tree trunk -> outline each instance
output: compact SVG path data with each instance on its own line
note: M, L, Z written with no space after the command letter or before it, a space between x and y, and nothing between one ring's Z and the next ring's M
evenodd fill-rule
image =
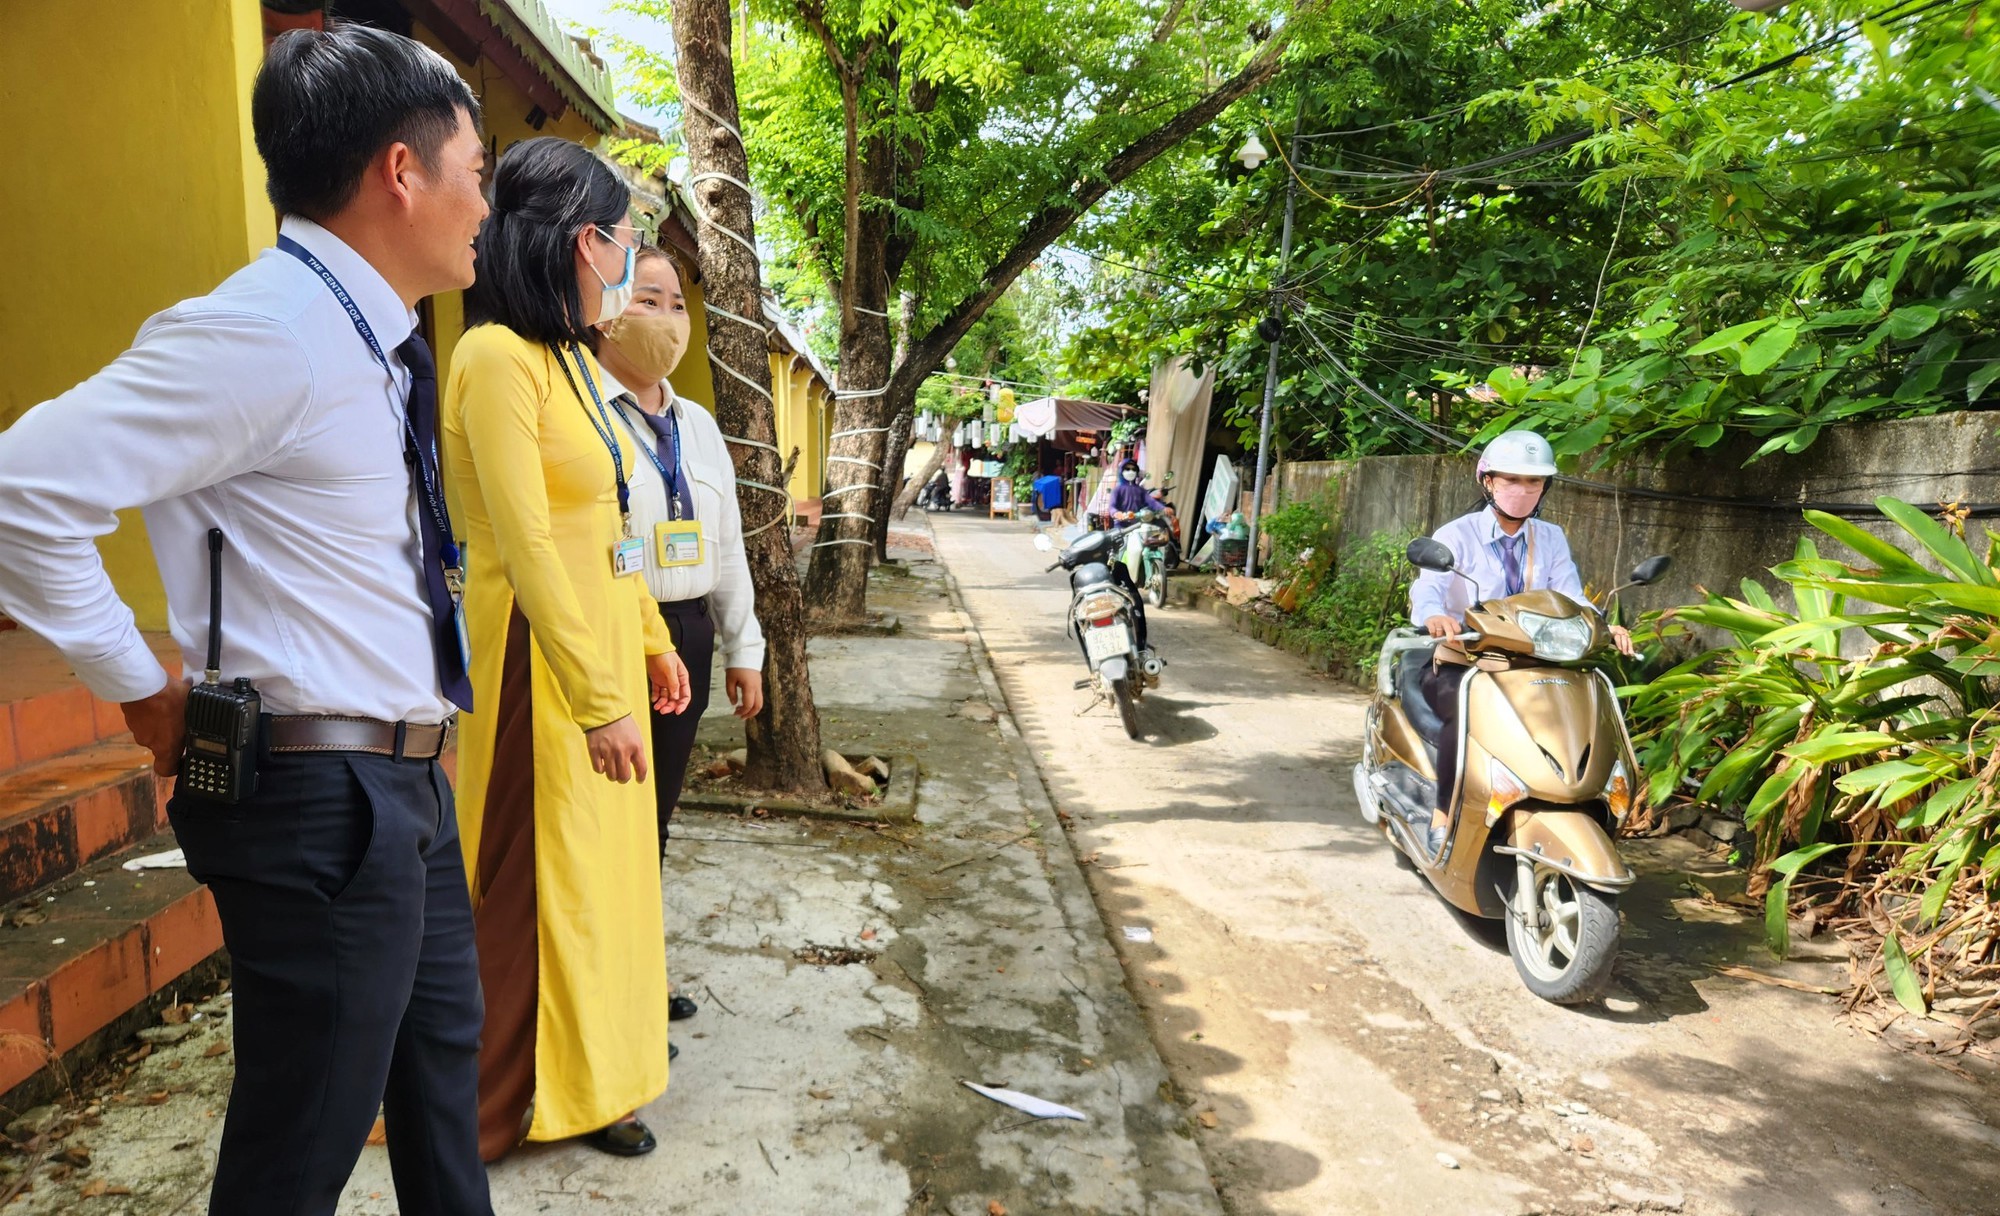
M893 356L885 251L888 217L873 210L854 222L861 227L850 247L853 255L842 277L842 323L835 416L822 513L805 585L815 621L832 628L858 624L866 617L867 577L874 555L874 521L885 514L887 492L895 487L893 471L886 469L888 411L884 409ZM872 181L885 174L887 153L876 140L861 163L863 174Z
M761 282L750 197L731 181L749 181L731 56L730 0L674 0L672 27L677 53L677 75L684 102L684 134L702 217L698 237L704 301L711 305L707 357L726 368L714 376L717 419L724 434L753 441L732 445L758 617L766 638L765 707L746 727L748 758L745 781L753 787L791 792L819 792L827 788L821 757L820 728L808 671L803 599L784 515L788 504L778 496L742 482L783 485L782 463L778 453L766 333L727 316L761 318Z
M877 512L873 530L877 561L889 563L888 537L891 514L889 505L893 499L900 501L902 490L902 471L911 442L914 420L913 411L897 411L889 433L884 463L885 475L881 483L883 488L876 500L885 508Z

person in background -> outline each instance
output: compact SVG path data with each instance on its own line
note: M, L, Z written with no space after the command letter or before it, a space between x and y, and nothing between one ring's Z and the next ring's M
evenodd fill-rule
M126 723L164 777L182 765L189 672L203 669L209 606L209 531L221 531L222 680L252 680L264 713L255 793L230 804L180 784L167 810L192 877L210 887L232 964L234 1074L211 1187L210 1216L331 1216L380 1108L400 1210L410 1216L491 1216L474 1119L481 998L451 787L438 762L455 708L471 705L448 576L457 574L436 475L434 365L415 324L418 301L473 282L472 239L485 213L478 103L451 65L418 42L357 24L277 37L251 88L250 113L279 241L211 292L155 315L111 365L0 434L0 609L57 646L96 696L122 704ZM163 671L107 576L95 545L126 507L142 507L184 667Z
M1033 480L1032 487L1034 506L1038 519L1043 522L1050 522L1054 513L1063 510L1063 480L1058 474L1045 473Z
M679 713L654 712L651 720L658 830L663 845L684 783L700 720L710 701L713 660L720 640L725 693L738 719L753 719L763 708L764 639L757 621L731 456L714 417L698 404L678 397L666 379L687 350L690 322L677 268L665 250L649 245L637 253L634 297L622 316L606 324L599 354L624 427L637 454L632 477L633 530L648 545L644 578L689 673L689 701ZM678 995L670 1000L670 1020L682 1020L698 1012L693 1000Z
M455 349L443 411L443 447L455 511L464 526L469 576L466 603L474 676L489 691L466 723L460 745L461 833L469 860L487 1009L480 1059L479 1139L485 1159L495 1160L522 1141L584 1136L605 1152L629 1156L651 1151L657 1140L634 1112L666 1089L668 993L646 713L687 707L686 674L643 575L644 548L628 520L629 479L640 454L620 424L603 374L592 355L598 324L620 316L631 296L638 236L628 220L629 191L609 164L574 142L543 136L514 145L501 157L493 182L493 211L477 237L479 276L465 302L471 327Z
M1166 511L1166 504L1150 492L1142 482L1140 469L1137 460L1127 458L1120 466L1119 482L1112 491L1109 509L1113 523L1130 522L1139 512L1145 510Z

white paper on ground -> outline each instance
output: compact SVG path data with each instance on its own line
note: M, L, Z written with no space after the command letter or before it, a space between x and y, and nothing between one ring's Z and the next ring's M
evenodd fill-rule
M1134 942L1150 942L1154 940L1152 930L1146 926L1124 926L1122 931L1126 940Z
M984 1096L1037 1118L1054 1118L1087 1121L1087 1116L1076 1110L1029 1095L1010 1090L984 1086L968 1081L962 1081L966 1087Z
M142 856L126 861L121 868L134 872L147 869L166 869L185 868L186 864L183 850L178 849Z

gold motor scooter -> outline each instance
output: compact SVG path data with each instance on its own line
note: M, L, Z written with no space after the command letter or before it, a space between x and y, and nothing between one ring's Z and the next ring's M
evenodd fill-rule
M1368 711L1362 759L1353 772L1360 810L1451 904L1475 916L1505 919L1507 945L1523 982L1536 995L1560 1005L1593 1000L1608 978L1619 946L1618 896L1636 880L1613 841L1631 806L1640 775L1610 676L1591 662L1612 640L1602 613L1556 591L1538 590L1473 605L1466 615L1467 632L1440 641L1413 627L1399 628L1384 643L1377 669L1377 694ZM1426 838L1436 797L1439 719L1423 694L1423 675L1440 647L1470 668L1458 694L1459 741L1453 810L1442 851L1432 857ZM1406 550L1410 562L1425 570L1456 573L1450 548L1431 538L1418 538ZM1626 586L1655 582L1672 565L1669 556L1642 561Z

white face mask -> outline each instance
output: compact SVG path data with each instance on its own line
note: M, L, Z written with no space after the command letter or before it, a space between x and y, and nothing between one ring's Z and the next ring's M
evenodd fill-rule
M1136 482L1138 479L1138 475L1136 472L1127 470L1122 475L1122 479L1126 482Z
M618 284L608 283L597 270L594 262L590 263L593 272L603 285L599 312L592 324L602 325L622 316L632 300L635 290L634 278L635 274L636 248L621 246L625 254L624 272ZM606 239L618 244L616 240L606 235Z

